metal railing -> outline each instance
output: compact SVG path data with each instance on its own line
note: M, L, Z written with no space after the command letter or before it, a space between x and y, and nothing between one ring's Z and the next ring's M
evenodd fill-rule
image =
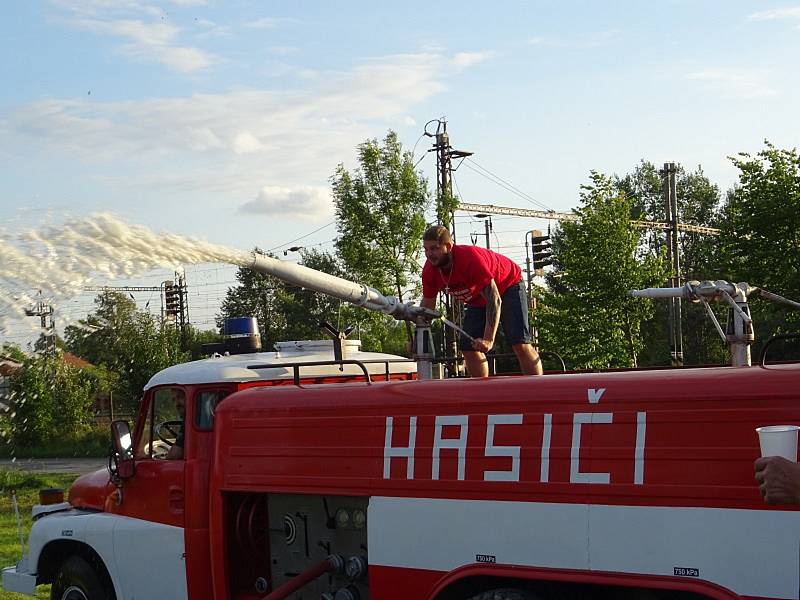
M341 360L309 361L290 363L280 363L248 365L247 368L253 370L280 369L292 369L294 385L299 386L301 381L300 378L300 369L304 367L323 366L337 365L343 373L345 365L354 365L359 367L363 373L367 384L371 386L372 378L367 367L370 364L380 364L384 365L384 371L383 376L387 382L391 380L391 375L390 364L397 363L413 363L414 361L410 359L376 359L363 361L351 359L345 359Z

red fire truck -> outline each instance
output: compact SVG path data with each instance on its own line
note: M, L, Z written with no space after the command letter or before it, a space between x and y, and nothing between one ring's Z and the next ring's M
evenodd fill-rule
M521 600L575 598L677 599L798 598L800 594L800 507L764 505L753 477L753 462L759 455L757 426L800 422L800 363L475 379L432 379L424 366L426 338L418 335L417 363L360 352L356 342L341 339L280 345L275 353L230 354L172 367L154 376L146 388L132 434L123 422L114 423L116 447L109 468L79 478L70 489L69 502L34 507L35 520L24 559L2 573L5 589L32 594L36 585L52 583L52 597L60 600L223 599ZM693 299L727 295L738 307L728 341L747 346L746 286L705 282L669 292ZM432 316L394 300L376 302L374 291L358 286L335 295L416 321L423 333ZM185 451L179 461L164 458L180 435ZM185 399L185 414L176 411L176 396ZM738 347L735 360L750 360Z

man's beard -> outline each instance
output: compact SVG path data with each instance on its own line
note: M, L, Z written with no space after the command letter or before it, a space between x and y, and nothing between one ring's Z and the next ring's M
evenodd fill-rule
M433 265L440 269L449 270L452 265L452 257L451 253L447 253L442 255L439 260Z

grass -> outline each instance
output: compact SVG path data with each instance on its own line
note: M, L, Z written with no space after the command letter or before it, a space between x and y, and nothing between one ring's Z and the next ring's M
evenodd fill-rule
M62 488L66 491L78 475L70 474L27 473L22 471L0 470L0 567L16 564L21 556L21 552L15 516L11 499L11 489L16 490L17 499L22 525L22 530L26 541L31 525L31 507L38 502L38 490L44 488ZM31 597L0 590L0 600L20 600ZM38 586L36 599L47 600L50 596L50 586Z
M35 445L23 445L14 443L9 435L0 438L0 449L0 458L70 458L93 457L104 457L108 455L110 440L110 430L106 428L94 428L86 430L64 433L53 435L51 439Z

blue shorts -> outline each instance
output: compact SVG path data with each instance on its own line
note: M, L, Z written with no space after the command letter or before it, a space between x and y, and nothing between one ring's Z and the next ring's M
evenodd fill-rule
M505 290L501 297L501 307L500 320L507 343L512 346L523 343L531 343L532 339L528 319L528 303L525 287L518 283ZM483 338L486 320L486 308L467 305L463 321L463 329L474 338ZM459 346L462 351L469 351L473 350L471 341L461 334Z

